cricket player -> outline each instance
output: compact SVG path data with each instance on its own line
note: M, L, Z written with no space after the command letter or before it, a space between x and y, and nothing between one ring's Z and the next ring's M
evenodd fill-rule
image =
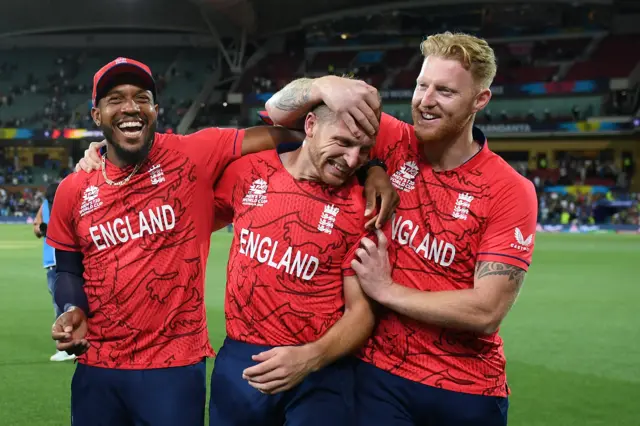
M33 229L34 233L37 238L43 238L43 266L47 273L47 279L48 289L51 296L54 308L55 318L62 314L54 300L56 273L55 249L47 243L47 230L51 208L52 208L54 196L58 186L57 182L47 186L44 199L38 211L34 220ZM69 354L64 351L57 350L50 358L51 361L58 362L72 360L76 358L74 354Z
M227 165L244 154L272 148L278 143L296 140L296 135L281 127L258 127L244 130L209 128L187 136L156 133L157 110L155 82L148 66L131 59L119 58L102 67L94 76L92 117L105 135L108 150L99 156L99 172L72 174L62 181L58 190L48 229L48 241L56 249L57 269L55 301L64 312L53 325L52 334L58 348L80 356L72 384L72 420L74 425L203 425L206 388L205 358L214 355L207 334L204 299L204 277L211 233L215 222L213 185ZM383 182L374 172L369 170L369 181ZM370 194L381 194L375 188ZM94 148L88 155L98 154Z
M368 162L376 136L353 137L346 124L322 104L306 116L305 127L306 138L301 147L291 152L279 153L274 150L246 156L229 166L215 187L217 218L233 218L234 236L229 257L225 304L227 338L217 355L211 381L210 426L352 425L354 421L354 389L355 359L352 355L368 338L374 326L374 316L368 299L364 294L350 264L358 247L365 224L365 201L354 172Z
M373 154L385 161L392 182L400 194L401 202L389 227L378 234L378 244L365 237L352 265L367 295L384 307L375 331L362 352L356 376L358 425L405 425L498 426L507 424L509 386L506 379L503 343L497 330L517 298L532 258L537 211L534 186L490 150L485 136L473 124L475 115L485 107L491 98L490 86L496 72L496 60L493 50L485 41L466 34L443 33L430 36L420 45L424 58L412 101L413 126L383 114ZM285 125L293 123L316 102L324 102L340 115L349 117L353 123L366 123L371 112L368 89L358 82L334 77L292 82L267 102L267 111L276 123Z

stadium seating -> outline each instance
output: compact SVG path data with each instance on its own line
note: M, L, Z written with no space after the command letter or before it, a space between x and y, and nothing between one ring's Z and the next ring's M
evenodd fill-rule
M5 51L2 56L2 62L7 64L8 72L0 72L0 98L6 96L11 98L10 105L0 105L0 127L57 127L92 126L89 117L92 78L95 72L106 63L120 56L129 57L143 62L150 66L156 77L163 108L167 110L164 119L174 126L178 124L180 105L188 104L201 90L206 75L211 72L215 51L204 49L149 49L114 48L110 49L85 50L69 49L57 51L42 49L28 49Z
M628 77L631 72L640 60L640 51L638 47L640 44L640 36L626 35L611 35L603 40L590 58L586 60L576 62L570 70L565 78L568 80L582 80L602 78Z

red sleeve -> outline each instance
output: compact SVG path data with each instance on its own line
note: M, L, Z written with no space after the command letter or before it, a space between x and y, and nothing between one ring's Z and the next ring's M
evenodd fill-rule
M229 163L240 157L242 149L242 143L244 136L245 129L221 128L207 128L183 137L182 136L180 144L184 145L180 148L197 164L204 165L205 174L213 181L217 180Z
M376 142L370 154L370 158L377 158L381 160L386 160L388 149L390 146L398 141L410 139L406 138L407 129L411 127L407 124L386 113L382 113L380 123L379 132L376 138Z
M356 258L355 252L360 246L360 241L365 237L372 238L369 232L365 232L359 236L355 242L351 247L345 256L342 265L342 270L343 276L352 276L356 275L354 270L352 269L351 264L352 260Z
M515 178L512 183L499 191L491 209L487 226L480 244L477 261L488 261L504 263L520 267L526 271L530 265L534 246L538 207L536 194L533 184L523 178Z
M351 261L357 258L355 252L360 246L361 241L365 236L376 242L375 235L370 232L365 230L365 219L363 215L366 203L361 186L353 184L351 188L350 197L351 201L354 203L352 209L352 223L350 231L352 235L359 233L357 237L350 237L348 244L350 244L349 249L345 255L341 267L343 276L354 276L355 272L351 267Z
M81 251L81 248L78 237L75 231L78 218L77 204L78 196L78 192L73 178L77 178L77 174L71 174L61 182L56 192L47 229L47 243L51 246L57 249L67 251Z
M373 241L376 244L378 244L378 239L375 231L365 231L357 238L356 242L349 251L345 257L344 261L342 265L343 275L346 276L352 276L356 274L351 267L351 262L353 259L357 259L355 252L360 246L360 241L366 237ZM392 251L392 247L388 247L393 243L391 237L392 237L391 232L392 231L391 220L385 224L385 226L381 229L387 239L388 252ZM394 256L390 255L390 262L393 257Z

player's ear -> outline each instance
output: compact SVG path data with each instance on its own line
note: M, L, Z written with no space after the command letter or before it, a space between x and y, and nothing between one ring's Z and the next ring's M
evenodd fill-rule
M490 90L491 89L483 89L476 97L475 103L474 107L473 112L476 113L484 109L489 102L491 98L492 94Z
M101 114L99 109L95 107L93 107L91 111L91 115L94 122L98 127L101 125Z
M312 112L309 112L306 117L305 120L305 133L307 137L312 138L313 138L315 133L317 132L318 122L318 118L316 114Z

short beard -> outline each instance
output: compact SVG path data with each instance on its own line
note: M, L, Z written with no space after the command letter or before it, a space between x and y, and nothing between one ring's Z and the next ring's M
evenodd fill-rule
M446 125L439 128L436 132L429 135L428 139L422 138L420 134L420 130L416 128L416 136L420 144L430 144L447 143L457 138L462 132L465 127L472 118L472 117L453 122L447 123ZM420 114L419 110L413 110L413 118L415 118L415 114Z
M111 148L113 148L118 159L128 165L138 164L147 158L152 145L157 127L157 123L155 121L148 124L148 135L142 147L135 151L128 150L124 148L116 142L113 136L113 130L109 125L101 126L104 136Z

